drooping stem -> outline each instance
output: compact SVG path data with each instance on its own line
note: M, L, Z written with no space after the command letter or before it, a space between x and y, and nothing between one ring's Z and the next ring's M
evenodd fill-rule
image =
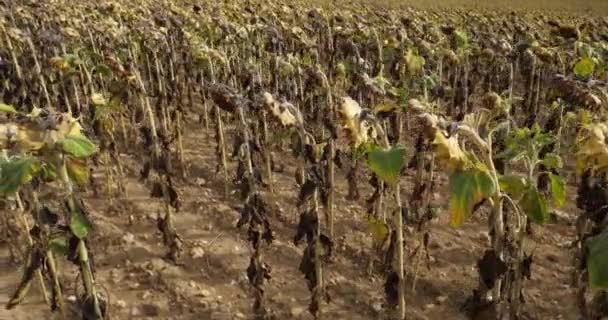
M15 197L18 208L18 216L22 223L25 230L26 238L28 242L28 246L33 249L34 243L32 238L30 234L30 227L28 222L25 216L25 210L19 194L16 192ZM42 273L40 269L36 270L36 274L45 303L49 306L50 302L44 279Z
M272 160L271 154L268 128L266 112L262 112L262 121L264 141L265 157L265 161L269 191L274 194L274 185L271 160Z

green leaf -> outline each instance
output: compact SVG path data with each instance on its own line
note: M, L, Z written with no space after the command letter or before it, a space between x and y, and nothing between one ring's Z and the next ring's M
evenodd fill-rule
M509 195L512 199L517 200L521 198L523 194L523 192L527 187L528 183L525 178L526 177L515 175L505 175L503 176L499 176L499 185L501 190Z
M561 157L556 154L552 153L547 153L541 161L541 165L542 164L549 169L559 169L563 167L563 163Z
M587 264L590 286L595 289L604 288L608 288L608 231L605 231L587 240L587 246L589 250L589 254L587 260Z
M50 240L48 245L48 249L52 251L54 253L60 255L64 256L63 255L67 254L68 248L66 240L63 238L55 238L51 240Z
M588 58L583 58L576 63L574 67L574 71L575 75L582 78L586 78L592 75L594 71L595 65L594 61L592 59L587 57Z
M95 145L88 138L83 135L72 135L65 138L62 143L63 151L69 154L78 158L83 158L88 157L96 153L97 149Z
M522 198L519 203L520 206L523 210L533 222L540 224L544 224L548 221L549 215L547 210L546 201L544 195L539 192L536 186L530 186L525 192Z
M405 149L401 147L393 147L389 149L382 149L374 146L368 153L368 162L371 169L378 177L390 185L394 185L397 183L400 173L405 161Z
M19 158L0 163L0 194L5 196L14 194L24 184L30 181L35 174L40 170L40 163L34 158Z
M2 103L0 103L0 112L17 113L17 111L13 106Z
M554 203L557 208L561 207L565 204L566 194L566 185L565 181L560 175L550 174L551 187L551 191Z
M81 211L77 209L72 212L70 224L70 228L73 234L78 238L82 240L85 239L88 233L92 226L91 225L87 218L83 215Z
M494 182L486 171L475 168L454 173L450 178L449 184L450 192L449 205L451 213L451 225L458 228L473 211L475 205L485 199L489 198L496 190Z

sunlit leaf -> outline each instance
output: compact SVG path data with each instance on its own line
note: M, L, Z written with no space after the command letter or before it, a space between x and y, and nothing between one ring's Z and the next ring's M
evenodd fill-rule
M0 103L0 112L15 113L17 113L17 111L13 106L2 103Z
M425 64L425 59L416 52L417 51L412 50L408 50L405 56L404 57L404 61L407 68L408 73L411 74L416 74L420 73L423 69Z
M589 169L597 171L603 171L608 169L608 146L606 143L606 138L608 135L608 125L601 123L585 125L579 132L576 143L578 148L576 155L576 167L577 175L581 175L583 171Z
M587 245L589 252L587 260L587 266L589 277L590 286L593 288L608 288L608 231L604 231L598 235L588 240Z
M451 175L449 183L450 192L449 203L451 214L451 225L458 228L473 211L475 205L488 198L497 190L493 180L486 171L474 168L463 171L459 171Z
M528 183L524 177L516 175L507 175L503 176L499 176L499 184L501 191L507 193L511 198L515 200L519 200L522 196L524 191L527 187Z
M557 207L561 207L565 204L566 196L566 184L564 178L558 175L550 174L551 186L551 191L555 206Z
M398 178L405 161L405 149L401 147L393 147L389 149L382 149L378 147L374 147L368 154L368 162L371 169L378 177L389 184L393 185L397 183Z
M63 151L75 157L81 158L88 157L92 155L97 152L97 147L86 137L82 135L72 135L65 138L62 142Z
M594 71L595 65L594 61L592 59L587 57L588 58L583 58L576 63L574 67L574 71L575 75L582 78L586 78L592 75Z
M107 101L103 94L99 93L93 93L91 97L91 101L94 106L103 106L107 104Z
M549 169L559 169L563 167L563 163L561 157L553 153L549 153L545 155L545 157L541 160L541 164L542 164Z
M435 154L435 158L438 162L440 166L448 172L453 172L462 169L468 161L468 158L461 148L456 137L454 136L446 138L441 130L437 129L433 143Z
M544 195L540 193L536 186L529 186L523 195L522 199L520 200L519 204L522 209L532 221L539 224L545 224L548 220L549 216Z

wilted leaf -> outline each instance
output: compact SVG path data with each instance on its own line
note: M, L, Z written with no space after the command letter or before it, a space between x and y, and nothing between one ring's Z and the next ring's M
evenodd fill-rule
M539 224L543 224L548 221L549 215L547 210L546 201L544 195L540 193L536 186L529 186L519 203L520 206L530 219L534 222Z
M374 106L373 110L375 114L384 113L389 113L394 111L398 109L398 105L390 101L385 101L382 103L380 103Z
M575 75L582 78L586 78L592 75L594 71L595 65L594 61L592 59L587 57L588 58L583 58L576 63L574 67L574 71Z
M496 188L494 182L487 172L476 168L460 171L453 174L450 178L450 194L449 205L451 213L451 225L458 228L472 212L476 204L489 197L495 192Z
M520 199L524 191L527 187L527 182L525 178L521 176L515 175L507 175L503 176L499 176L499 185L501 190L509 195L512 199L516 200Z
M545 157L541 160L541 164L542 164L549 169L558 169L562 168L563 164L561 157L556 154L552 153L549 153L545 155Z
M383 149L375 147L368 153L368 162L371 169L378 177L389 184L393 185L397 183L400 172L405 162L405 149L402 147L393 147L389 149Z
M423 69L425 64L425 59L416 52L413 50L408 50L405 56L404 57L405 64L407 68L409 74L416 74L420 73Z
M435 149L435 159L438 161L439 165L449 172L457 171L463 168L468 161L467 157L460 147L457 138L454 136L446 138L441 130L436 129L435 138L433 142L433 145Z
M566 185L565 181L560 175L550 174L551 186L551 191L555 206L557 207L561 207L565 204L566 196Z
M581 175L584 170L589 169L600 171L606 170L608 167L608 146L606 143L606 137L608 134L608 125L601 123L597 123L584 126L579 132L579 135L576 142L578 147L578 151L576 155L576 167L577 175Z
M593 288L608 288L608 231L604 231L598 235L588 240L587 245L589 250L589 254L587 260L587 264L590 286Z
M454 30L454 35L458 49L466 49L468 45L468 36L466 32L467 31L460 30L456 30L455 32Z
M346 132L354 150L363 144L368 143L372 139L376 138L377 134L375 127L376 123L376 119L369 110L363 110L358 103L349 97L343 97L340 107L340 111Z
M81 158L88 157L96 153L97 149L95 145L88 138L83 135L72 135L68 136L62 141L63 151L75 157Z
M91 97L91 101L94 106L103 106L107 104L107 101L103 94L99 93L93 93Z
M356 101L349 97L344 97L342 98L342 102L340 105L340 111L343 117L349 120L359 116L359 115L362 111L361 107L360 106Z
M40 170L40 163L34 158L19 158L0 163L0 194L7 195L12 195L24 184L30 181L35 174Z
M72 181L79 185L86 185L89 181L89 170L86 159L79 159L70 157L66 157L66 168L69 176Z

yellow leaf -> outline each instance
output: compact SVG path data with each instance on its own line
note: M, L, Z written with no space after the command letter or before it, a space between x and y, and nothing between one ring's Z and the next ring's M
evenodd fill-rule
M578 150L576 154L576 170L578 175L581 175L584 171L589 169L595 171L604 171L608 170L608 146L606 143L606 138L608 135L608 125L601 123L595 123L597 124L586 125L581 129L577 138L577 142Z
M461 149L457 139L455 136L448 138L446 138L440 129L435 129L435 138L433 142L433 145L435 149L435 158L441 167L445 168L449 172L453 172L464 167L468 160L467 156Z
M93 93L91 97L92 104L95 106L103 106L107 104L107 101L103 95L99 93Z
M69 176L76 184L81 185L86 185L89 180L89 169L87 165L87 159L79 159L71 157L66 157L66 168Z

